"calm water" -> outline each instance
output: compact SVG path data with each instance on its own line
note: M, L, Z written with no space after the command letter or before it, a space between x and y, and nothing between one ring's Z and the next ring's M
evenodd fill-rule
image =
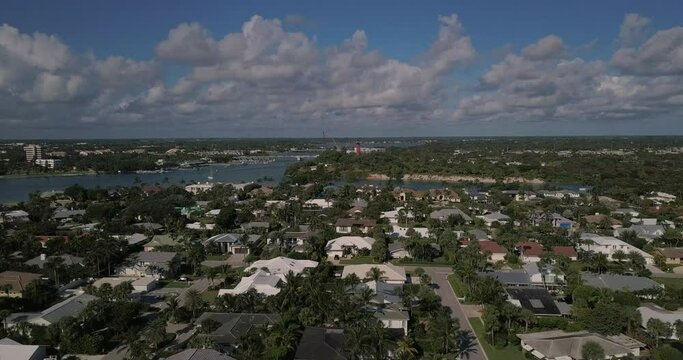
M146 184L157 184L164 185L199 182L205 182L212 173L215 182L247 182L266 177L273 178L274 182L280 182L288 165L295 161L294 158L280 158L274 162L266 164L244 165L229 165L219 164L192 169L172 170L163 173L139 174L135 173L125 174L84 175L74 176L43 176L0 179L0 203L14 203L28 199L28 194L37 191L62 190L72 185L77 184L89 188L99 187L104 188L120 186L130 186L135 185L136 181Z

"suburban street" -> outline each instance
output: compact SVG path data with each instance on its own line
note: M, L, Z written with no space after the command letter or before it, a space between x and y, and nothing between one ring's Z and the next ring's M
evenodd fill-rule
M452 274L452 269L448 267L422 267L432 279L432 281L439 287L435 290L441 298L442 305L449 307L452 311L452 315L459 320L460 326L462 329L471 331L474 334L466 315L461 305L455 295L447 279L448 275ZM471 354L469 360L489 360L479 344L479 340L477 337L476 353ZM406 270L413 269L416 267L406 267Z

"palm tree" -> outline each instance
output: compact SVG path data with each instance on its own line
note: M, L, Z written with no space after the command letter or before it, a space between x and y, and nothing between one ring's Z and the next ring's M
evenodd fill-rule
M377 282L383 279L386 279L384 271L379 269L378 267L372 267L366 274L366 280L372 280Z
M366 335L367 337L366 329L361 326L352 326L345 331L346 339L346 348L349 356L349 360L358 360L362 358L366 348Z
M166 331L165 322L160 319L152 322L146 330L146 336L149 341L152 348L157 349L161 343L165 341L166 337Z
M1 319L3 324L3 328L7 329L7 324L6 319L11 315L11 311L7 309L4 309L0 310L0 319Z
M456 347L455 352L459 359L469 359L471 355L477 353L477 339L475 335L470 331L466 330L459 330L456 334Z
M397 342L394 352L398 360L411 360L416 358L418 351L414 346L415 346L414 340L409 337L405 337L405 338Z
M528 332L529 326L530 324L538 322L537 321L537 317L531 310L524 308L520 311L520 319L524 322L525 326L525 333Z
M681 338L683 337L683 321L679 319L674 322L673 327L675 331L675 336L680 339Z
M279 294L281 301L281 310L287 309L298 304L299 293L303 285L302 276L291 271L289 271L285 276L285 285Z
M54 283L55 281L56 287L60 285L59 277L59 273L63 271L64 267L64 259L59 256L52 256L47 259L45 266L47 269L52 271L52 276Z
M275 356L275 358L280 358L284 357L295 348L295 345L300 333L300 328L290 315L283 316L268 329L269 335L266 341L267 348L281 356ZM277 354L269 354L273 356Z
M185 294L184 301L185 299L185 306L190 310L192 314L192 318L195 319L198 311L202 309L204 305L204 302L200 293L195 289L189 289Z
M625 260L627 256L625 252L621 250L617 250L612 254L612 258L620 263L624 261L622 260Z
M5 293L6 297L9 297L9 292L13 290L13 286L10 284L4 284L0 287L0 291L1 290Z
M174 293L170 293L172 294L168 294L165 301L167 314L169 315L169 321L174 321L176 316L177 311L179 307L179 304L178 295Z

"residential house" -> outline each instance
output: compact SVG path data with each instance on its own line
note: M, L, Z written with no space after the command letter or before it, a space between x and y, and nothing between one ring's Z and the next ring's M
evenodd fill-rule
M154 289L158 283L157 279L153 277L105 277L96 280L93 284L94 287L98 288L106 283L113 287L125 282L129 282L132 286L135 292L145 292L150 291Z
M47 326L58 323L61 320L67 317L78 317L91 301L98 299L97 297L83 293L81 293L64 300L38 313L13 313L6 320L9 327L11 327L21 322L27 322L34 325Z
M54 221L63 223L71 221L74 218L78 218L84 216L86 212L85 210L73 210L61 208L55 210L52 216L52 220Z
M511 220L509 216L506 215L499 212L495 212L493 213L477 216L477 217L481 219L485 222L486 226L490 227L495 223L502 225L506 224Z
M683 247L673 247L669 248L660 248L656 251L664 257L667 264L679 264L683 263Z
M504 248L494 241L488 240L483 241L479 241L480 253L488 254L490 262L494 262L504 261L507 255L508 255L508 251Z
M367 200L362 199L358 198L351 203L351 207L347 212L348 215L356 218L362 215L363 211L367 208L368 204Z
M626 228L619 228L614 231L614 236L619 237L623 236L627 232L634 232L638 237L646 240L650 242L664 235L665 229L663 225L634 225L630 227Z
M308 270L307 269L318 267L318 262L310 260L299 260L287 258L287 257L280 256L269 260L259 260L254 262L244 270L247 271L262 269L272 274L281 274L285 275L292 271L295 274L301 274Z
M271 225L267 222L260 222L254 221L252 222L244 223L240 225L241 227L245 232L259 234L263 234L267 233Z
M541 260L541 256L546 253L542 245L536 242L528 241L524 242L520 242L515 245L515 248L519 251L520 255L520 259L525 262L538 262Z
M13 211L0 212L0 223L21 223L30 221L29 215L26 211L22 210L11 210Z
M120 240L127 241L128 245L133 246L145 243L150 239L147 235L140 233L133 233L135 234L123 235L114 235L112 236Z
M678 309L673 311L667 310L661 307L651 303L642 304L637 310L641 315L642 322L641 324L643 328L647 328L647 324L650 319L657 319L669 324L672 325L672 335L668 338L672 339L679 340L683 335L676 332L676 329L673 325L678 321L683 321L683 309Z
M558 255L564 256L568 258L573 261L577 261L578 257L578 256L577 252L575 248L571 246L552 246L551 251L553 254Z
M443 189L432 189L428 190L427 194L431 200L435 201L448 202L460 202L461 200L459 194L456 192L445 188Z
M606 336L586 331L569 332L562 330L553 330L549 331L523 334L516 334L521 341L521 348L537 359L552 360L578 360L583 359L582 350L584 345L589 342L597 343L603 350L605 358L615 359L627 357L640 356L640 349L645 347L645 344L624 335Z
M408 312L390 307L385 307L383 308L379 308L374 312L374 316L382 323L384 327L391 330L394 329L400 330L402 336L408 336L408 325L410 317Z
M391 257L391 258L396 259L409 258L411 257L410 253L406 250L404 242L400 242L396 241L391 243L388 246L388 250Z
M586 223L592 225L601 226L604 224L608 224L613 229L621 228L622 224L620 221L610 217L610 216L602 214L597 214L592 215L587 215L583 217Z
M531 286L531 280L529 276L525 271L521 270L495 270L493 271L489 271L479 272L477 276L485 276L492 277L506 286Z
M339 218L335 224L336 232L342 234L351 234L355 228L356 229L365 234L370 233L376 224L375 220L367 219Z
M467 236L468 234L469 239L474 240L480 241L484 241L491 240L486 232L486 231L479 229L474 229L467 231Z
M232 289L220 289L218 293L218 297L225 295L237 295L245 293L251 289L253 289L258 293L268 296L277 295L281 290L281 286L285 281L285 276L282 274L272 274L266 271L258 269L251 275L246 277L242 277L241 281Z
M42 274L14 271L5 271L0 274L0 297L23 298L23 292L32 281L37 281L41 279Z
M343 329L326 328L318 327L306 327L303 332L299 341L296 352L294 356L294 360L346 360L349 358L345 349L346 339Z
M79 265L83 265L84 258L70 255L69 254L59 255L47 257L46 254L40 254L40 255L23 263L29 266L36 266L42 270L49 259L58 258L62 258L62 265L65 266Z
M557 316L570 315L568 306L564 305L559 306L550 293L545 288L530 286L528 287L508 287L505 290L508 295L508 302L522 308L528 309L538 316ZM564 312L560 310L564 308Z
M372 245L376 240L370 237L350 236L342 236L328 241L325 248L327 253L328 259L340 259L344 257L348 254L356 254L359 250L364 249L369 251L372 247Z
M220 350L231 353L239 342L241 337L260 327L266 327L276 321L280 318L278 314L252 313L227 313L205 312L197 319L196 323L201 324L207 320L210 320L220 324L217 329L205 335L200 336L205 336L219 346Z
M530 262L523 265L524 271L528 274L532 284L541 287L553 289L563 285L565 280L564 274L552 264L546 264L541 266L539 262Z
M24 345L7 337L0 340L0 359L15 360L43 360L47 358L46 351L46 346L38 345Z
M664 286L649 278L636 276L631 276L615 274L605 274L583 273L582 278L585 284L593 287L609 289L615 291L626 291L633 292L656 288L662 288Z
M408 231L411 229L424 238L430 237L430 232L428 228L424 227L411 227L413 228L404 227L394 224L392 227L392 231L390 235L398 237L408 237Z
M265 186L261 186L261 187L253 189L249 192L249 196L252 197L267 197L271 196L274 190L272 188Z
M441 221L447 221L451 217L459 217L466 223L471 223L472 219L469 215L465 214L461 209L457 208L445 208L443 209L436 210L430 213L430 218Z
M190 348L184 350L180 352L165 358L165 360L235 360L234 358L213 349L206 349Z
M140 252L132 256L120 266L117 272L119 276L137 276L141 277L148 276L157 277L174 276L178 267L178 253L174 252L153 252Z
M581 243L579 246L580 249L586 251L591 251L604 254L608 257L609 260L613 260L612 255L619 250L627 254L631 252L635 252L641 254L644 258L647 264L654 265L654 257L651 255L641 250L636 247L614 237L604 236L588 233L581 233Z
M414 219L414 215L412 211L407 211L402 207L398 207L393 210L384 212L381 213L380 218L384 218L388 219L390 224L398 224L401 212L402 211L404 212L404 216L405 216L407 220Z
M307 207L325 209L331 208L334 204L335 203L331 200L323 199L319 198L317 199L310 199L304 202L304 206Z
M676 201L677 197L674 195L662 192L651 192L647 198L648 199L652 201L656 204L667 204Z
M382 280L388 284L404 284L407 280L405 268L389 264L359 264L355 265L345 265L342 274L342 278L345 278L353 274L362 280L364 279L368 279L368 275L372 270L372 268L378 268L382 273Z
M251 235L232 233L223 233L211 237L204 242L206 244L210 242L214 243L222 253L237 254L249 254L250 250L248 246L249 243L254 243L260 239L260 235Z
M144 251L148 252L153 251L157 248L162 247L181 247L184 239L181 237L174 238L169 234L162 235L154 235L151 241L144 245Z
M550 214L543 214L532 218L532 226L540 226L543 222L548 222L552 227L566 229L570 231L574 230L577 226L576 222L572 221L557 213Z
M131 225L134 227L139 228L144 230L145 231L150 232L154 232L161 231L164 227L160 224L156 223L144 222L140 222L142 223L136 223Z
M212 183L207 182L205 183L200 183L192 184L185 186L185 191L186 191L194 195L207 191L213 188L214 184Z
M546 190L542 190L538 192L538 193L547 198L552 198L561 199L570 198L574 199L582 197L581 196L581 192L568 190L560 190L556 191Z
M394 196L397 201L403 202L407 201L408 198L411 197L415 199L420 199L423 197L423 193L419 191L411 189L405 188L396 188L393 192Z

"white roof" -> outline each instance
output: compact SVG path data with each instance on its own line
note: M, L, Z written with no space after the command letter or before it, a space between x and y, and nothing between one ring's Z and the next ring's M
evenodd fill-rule
M637 309L641 314L642 320L642 326L646 327L648 320L652 318L655 318L668 323L672 325L678 320L683 320L683 310L681 309L674 311L670 311L662 308L653 304L645 304Z
M352 247L354 246L360 249L363 248L370 249L375 241L376 240L370 237L352 236L343 236L331 240L327 242L326 249L329 250L340 250L344 247Z
M284 275L280 274L276 274L274 275L262 270L257 270L255 273L248 277L243 277L239 283L232 289L220 289L218 293L218 297L225 295L233 295L242 294L253 288L259 293L269 296L278 294L281 289L277 286L280 282L284 282Z
M581 239L585 239L592 240L595 244L595 245L607 247L617 247L619 248L624 247L628 250L626 252L634 251L640 254L645 258L653 258L653 256L644 251L621 240L611 236L603 236L595 234L589 233L581 233Z
M324 199L310 199L305 202L306 205L313 205L317 206L321 208L328 208L332 206L333 205L333 201Z
M5 360L5 359L18 360L29 360L33 358L34 354L40 350L40 345L23 345L19 343L8 338L4 339L0 340L0 359Z
M401 281L405 282L407 280L405 268L387 264L360 264L356 265L345 265L342 275L342 279L354 273L358 278L363 279L367 277L367 273L371 271L372 268L377 268L384 272L385 281Z
M300 274L307 268L313 268L318 266L318 262L310 260L298 260L280 256L269 260L257 260L244 270L261 269L265 268L272 274L286 274L290 271L296 274Z

